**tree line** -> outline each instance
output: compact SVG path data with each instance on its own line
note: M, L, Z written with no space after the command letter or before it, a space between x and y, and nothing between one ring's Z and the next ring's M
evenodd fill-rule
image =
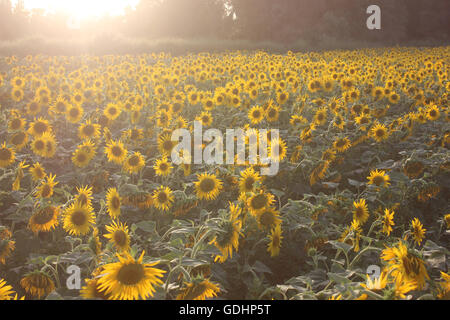
M105 17L82 22L79 27L73 25L67 14L46 13L40 9L26 10L22 0L13 3L9 0L0 0L0 40L11 40L37 36L69 39L75 37L106 33L115 34L133 38L157 39L162 38L212 38L232 40L267 41L282 43L288 43L299 40L309 41L348 40L379 41L389 43L400 43L410 41L449 40L450 20L450 0L444 0L141 0L136 8L128 8L123 16ZM368 30L366 26L367 7L373 3L381 7L381 30Z

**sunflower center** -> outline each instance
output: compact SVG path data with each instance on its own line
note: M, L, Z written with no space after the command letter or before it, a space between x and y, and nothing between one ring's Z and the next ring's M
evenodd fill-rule
M127 238L126 233L122 230L116 230L114 233L114 242L119 246L124 246L126 243Z
M36 224L43 225L49 222L53 218L54 214L53 210L51 207L47 207L49 208L46 208L37 212L34 216L34 221Z
M20 127L22 123L20 119L13 119L11 122L11 127L13 130L17 130L19 127L20 129Z
M87 218L84 211L80 210L76 210L72 215L71 220L74 225L81 226L85 224L87 220Z
M45 198L49 196L50 196L50 194L52 190L52 189L48 184L44 184L46 185L43 185L41 194L43 198Z
M385 133L386 132L382 129L378 129L377 131L376 129L376 136L379 137L383 137Z
M139 162L139 157L135 155L134 154L131 158L130 156L129 162L128 160L129 165L133 167L138 166Z
M78 153L77 158L78 162L81 162L82 163L86 161L87 159L86 155L83 153Z
M274 219L273 215L270 211L266 211L262 213L260 217L260 222L263 226L267 227L273 224L274 223Z
M113 197L111 200L112 207L115 209L119 209L120 207L120 199L117 197Z
M72 108L70 111L70 116L73 117L77 117L79 114L79 110L76 108Z
M122 148L118 147L120 146L115 146L113 147L112 147L111 151L114 156L116 157L120 157L122 154L123 153Z
M199 186L202 191L207 193L213 191L215 187L215 183L213 179L209 178L206 178L201 181Z
M41 122L36 122L38 123L35 123L34 127L34 131L38 134L40 134L44 133L47 129L47 127L45 123Z
M172 142L170 141L165 141L163 144L163 149L166 150L171 150L173 146L172 147Z
M11 151L9 149L3 148L1 149L0 150L0 160L7 161L5 160L10 160L12 155Z
M162 203L163 203L167 202L168 198L167 194L164 192L160 192L158 193L158 197L157 197L159 202Z
M94 134L95 130L93 125L86 125L83 130L84 134L88 136L90 136Z
M357 207L355 210L355 215L359 218L361 218L364 214L364 208L362 207Z
M260 209L265 207L266 205L267 199L265 195L263 194L258 194L260 195L256 195L251 201L251 204L252 208L256 209Z
M378 186L382 184L383 182L384 184L384 177L380 175L378 175L373 178L373 183Z
M117 280L121 283L125 285L129 285L130 286L138 284L145 276L145 272L144 268L141 264L135 263L131 263L133 264L128 264L121 267L119 271L117 276Z
M253 188L253 185L255 181L253 177L248 177L245 181L245 188L248 190Z
M25 139L25 133L21 132L15 135L14 136L11 140L11 142L15 145L20 145Z

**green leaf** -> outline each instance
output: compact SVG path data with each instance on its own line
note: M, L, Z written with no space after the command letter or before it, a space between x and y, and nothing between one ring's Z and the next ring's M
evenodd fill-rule
M156 231L156 225L154 221L142 221L137 223L136 222L136 227L146 232L151 233L155 233Z
M343 276L338 274L329 272L327 274L330 280L331 280L339 284L346 284L351 282L350 280Z

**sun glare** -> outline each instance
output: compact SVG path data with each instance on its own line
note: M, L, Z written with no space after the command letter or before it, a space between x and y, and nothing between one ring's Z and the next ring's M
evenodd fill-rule
M68 13L71 16L78 19L82 19L107 15L117 16L123 14L128 6L132 8L138 4L139 0L25 0L24 3L26 9L43 9L47 12L51 13L60 12Z

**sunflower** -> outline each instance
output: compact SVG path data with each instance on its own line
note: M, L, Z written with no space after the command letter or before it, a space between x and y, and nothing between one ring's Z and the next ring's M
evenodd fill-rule
M73 105L68 106L66 113L66 120L72 123L78 123L81 119L83 115L84 111L84 109L80 106L82 105L75 104Z
M423 229L423 224L416 218L414 218L411 225L413 238L414 238L415 244L416 242L419 246L425 237L425 233L426 229L424 227Z
M167 187L160 186L158 189L154 190L152 197L153 199L154 206L158 209L165 211L169 210L172 207L173 199L172 191Z
M163 134L158 137L158 149L161 154L165 156L170 156L173 148L174 148L177 143L171 140L171 135L167 133L165 134Z
M282 92L277 92L277 103L280 105L284 105L282 104L286 103L289 98L289 93L285 91L280 91Z
M107 210L109 215L113 218L115 219L116 218L120 215L121 203L122 200L116 188L109 188L107 192L106 199Z
M327 108L325 107L318 109L316 113L315 112L314 121L313 119L314 124L319 125L323 125L326 123L327 119Z
M424 170L424 165L422 162L418 161L407 161L403 167L403 172L411 179L417 178L417 177L421 175Z
M188 95L188 99L189 103L193 106L197 104L198 103L200 99L199 100L199 95L196 91L192 90Z
M36 234L40 232L48 232L55 228L59 224L58 217L60 213L60 207L49 206L47 207L38 209L31 217L28 225L31 230Z
M386 208L384 211L384 216L382 219L382 232L389 236L393 229L392 230L392 226L394 226L394 220L393 222L395 212L392 209L392 211Z
M172 171L173 167L169 161L168 162L167 157L163 157L163 158L156 160L156 162L153 168L158 176L165 176L169 175Z
M155 292L155 286L164 284L161 279L166 271L152 267L160 263L158 262L144 264L143 259L145 252L143 251L140 257L136 260L127 253L123 257L118 254L119 262L107 264L103 266L104 269L100 275L98 289L108 295L114 300L118 299L123 300L136 300L140 298L146 299Z
M196 117L196 120L201 122L203 126L207 127L211 126L213 122L213 118L210 112L204 111L200 113L200 115Z
M377 123L374 127L371 128L370 133L371 137L378 142L381 142L389 137L389 133L387 128L382 124Z
M78 132L78 136L83 140L92 139L94 139L101 135L100 134L100 126L99 124L91 123L91 120L87 120L84 124L80 125Z
M222 220L219 225L220 230L219 234L215 237L213 239L210 243L215 245L219 250L221 254L216 256L214 262L219 261L219 263L225 262L228 258L228 257L232 258L233 249L238 251L239 243L239 236L241 235L242 221L235 216L231 214L229 220ZM230 211L234 211L234 205L231 204Z
M33 181L38 181L43 179L46 177L46 173L44 168L43 168L39 162L36 162L29 170L31 174Z
M40 112L41 110L41 103L37 100L36 100L29 102L26 106L26 113L29 115L34 116Z
M426 111L426 115L427 119L431 121L435 121L435 120L439 119L440 115L440 113L439 108L435 105L432 106L427 108Z
M353 215L353 219L355 220L361 225L365 223L369 217L369 211L366 204L365 199L360 199L358 202L354 201L353 204L354 208Z
M247 200L247 206L251 213L256 216L263 212L274 203L274 196L270 193L264 193L261 189L259 193L253 193Z
M110 295L109 295L104 292L100 291L99 286L99 279L95 278L93 279L85 279L86 285L81 288L80 292L80 296L85 299L94 300L108 300L110 299Z
M78 193L75 197L75 202L76 202L81 206L90 206L92 202L93 197L92 196L92 187L85 186L80 188L78 187L76 188Z
M243 171L242 170L240 174L241 176L239 180L239 188L241 193L244 192L254 192L257 187L258 183L261 179L260 175L251 168L247 168L247 169Z
M0 168L5 168L11 165L15 160L15 151L13 148L9 148L7 147L5 141L0 147Z
M343 152L350 148L351 144L350 140L346 137L342 138L338 138L338 139L334 141L333 145L334 149L338 152Z
M63 227L65 231L72 235L78 236L81 235L85 235L89 233L90 229L95 222L95 217L92 206L82 205L81 206L78 202L74 202L65 210L64 215L64 220Z
M107 117L108 120L112 121L118 118L121 113L122 109L121 108L118 104L117 104L112 103L108 104L104 110L103 114Z
M11 239L12 235L11 233L6 227L0 226L0 263L5 264L6 262L6 258L8 258L12 253L15 249L15 241Z
M61 96L56 100L56 102L50 108L54 113L59 114L66 114L69 106L68 102Z
M123 252L128 252L130 249L130 238L128 230L128 227L124 224L113 221L112 225L106 226L106 229L109 233L105 235L105 238L110 239L110 241L118 251Z
M197 175L198 181L194 182L198 198L201 199L213 200L216 199L222 188L222 181L213 174L204 173Z
M9 140L9 143L14 146L14 149L18 151L19 151L25 147L27 145L28 141L28 134L24 131L18 131L20 132L16 132Z
M48 136L44 136L40 135L42 136L36 136L31 143L31 148L33 152L37 155L42 156L40 157L45 157L46 153L46 145L47 141L46 137Z
M16 117L8 121L8 130L11 132L13 132L21 130L24 128L26 124L26 120L22 118L18 117Z
M124 170L131 174L136 173L137 173L142 170L142 169L145 165L145 160L143 156L140 152L136 152L133 154L128 156L126 160L124 161L123 166Z
M200 278L198 279L194 279L190 282L185 282L184 287L180 293L176 298L176 300L205 300L209 298L215 298L220 291L220 287L216 284L211 282L207 279Z
M36 198L49 198L53 195L54 191L54 187L59 183L54 181L54 180L56 176L51 174L47 176L46 177L46 178L42 180L40 185L37 188L35 195Z
M274 228L281 223L281 221L280 216L278 211L271 207L267 207L269 208L265 208L262 212L257 215L257 220L259 228L266 230L270 230Z
M395 279L402 282L416 281L418 290L421 290L425 284L425 279L430 279L426 270L424 261L421 258L410 252L403 242L399 242L397 246L392 248L388 247L382 251L381 257L383 260L388 262L388 270Z
M370 173L370 176L366 178L369 180L368 184L372 184L377 186L378 187L382 186L384 187L388 187L390 184L390 179L389 175L386 174L384 170L380 170L379 172L376 168L376 170L372 170Z
M35 137L38 137L42 135L47 132L51 132L52 128L48 120L44 119L40 117L40 118L34 120L36 121L31 122L29 129L28 128L29 133Z
M25 87L25 83L26 83L24 78L17 76L15 77L11 80L11 85L14 87L22 88Z
M85 151L81 148L77 148L77 149L73 154L72 158L71 158L74 165L78 167L82 168L88 165L91 160L91 156Z
M260 106L255 106L249 111L248 116L252 124L257 124L261 122L264 118L265 113L264 109Z
M122 164L125 160L128 152L125 148L122 142L120 140L118 141L110 141L105 149L105 152L108 158L108 161L117 163L118 164Z
M46 273L41 271L35 271L25 275L21 280L20 283L27 293L31 294L34 297L40 298L46 296L55 290L55 286L53 281L50 276Z
M400 97L396 92L391 92L389 95L388 99L390 103L395 104L399 103Z
M24 91L19 87L13 87L12 91L11 92L11 98L16 102L20 102L24 97Z
M367 290L380 294L386 287L388 283L388 277L389 273L384 270L383 271L378 278L372 279L368 274L367 277L367 284L361 282L361 286Z
M277 224L271 231L271 233L269 236L269 241L267 249L271 256L272 257L278 256L280 251L282 239L283 239L282 234L281 224Z
M12 286L8 285L7 284L5 280L0 278L0 301L11 300L13 300L13 295L16 293L11 289L13 289Z
M47 158L51 158L55 155L56 151L57 143L55 137L52 133L48 132L45 132L40 138L44 140L45 142L45 149L42 155L43 157Z

